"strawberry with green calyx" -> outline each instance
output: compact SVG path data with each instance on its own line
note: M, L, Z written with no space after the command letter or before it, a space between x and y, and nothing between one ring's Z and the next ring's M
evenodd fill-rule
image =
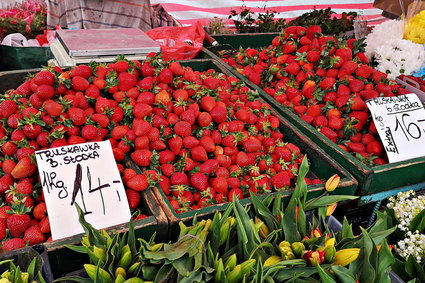
M31 209L27 207L23 204L18 204L20 205L12 205L12 209L6 212L11 215L6 219L6 221L7 227L11 236L16 238L21 236L29 226L30 224L31 219L28 213L29 213Z

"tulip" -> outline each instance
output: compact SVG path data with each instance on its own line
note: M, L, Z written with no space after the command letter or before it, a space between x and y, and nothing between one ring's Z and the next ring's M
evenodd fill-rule
M322 236L323 235L321 231L317 228L315 229L311 232L311 238L318 238Z
M305 247L303 243L299 242L295 242L291 244L291 247L294 254L298 257L299 257L304 253L305 249Z
M340 177L336 174L332 176L326 181L325 186L326 191L330 192L334 191L337 187L340 181Z
M335 253L334 260L333 264L336 265L345 266L351 263L357 259L359 255L360 251L360 249L358 248L351 248L347 249L344 249L340 250Z
M278 256L274 255L275 256L271 256L264 262L263 266L270 266L282 261L282 258Z
M328 216L332 215L335 210L337 206L337 203L334 203L328 206L327 207L326 216Z
M310 250L310 251L304 253L303 258L305 260L312 266L316 266L321 264L323 263L325 259L325 255L324 251L319 250L313 251Z

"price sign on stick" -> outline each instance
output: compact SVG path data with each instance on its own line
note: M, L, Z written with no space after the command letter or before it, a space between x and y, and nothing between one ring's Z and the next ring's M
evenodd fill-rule
M113 154L111 146L109 141L102 141L66 146L36 151L36 157L51 227L52 237L55 240L85 232L78 221L78 214L74 204L78 203L85 215L86 220L96 228L100 229L128 222L131 216L124 188Z
M425 109L416 94L410 94L394 97L379 97L366 101L374 121L376 127L388 156L390 162L396 162L418 157L425 156Z

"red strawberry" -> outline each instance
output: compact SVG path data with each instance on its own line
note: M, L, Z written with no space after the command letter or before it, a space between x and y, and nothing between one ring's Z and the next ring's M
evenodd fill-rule
M181 122L177 122L174 126L174 132L178 135L183 136L183 137L191 135L192 127L191 129L191 124L185 121L179 121Z
M171 84L173 80L173 74L171 70L167 68L165 68L161 70L157 77L159 82L167 84Z
M309 62L314 63L318 61L319 59L320 61L320 54L321 52L317 50L312 50L307 52L307 57L306 57Z
M92 75L92 70L89 66L85 65L79 65L72 69L69 76L74 77L79 76L84 78L87 79Z
M126 184L129 188L134 190L137 191L142 191L146 189L149 185L146 175L140 174L138 174L130 178Z
M352 79L349 83L349 87L352 92L359 92L364 89L364 85L365 85L363 81L356 79Z
M142 119L137 119L137 118L133 120L132 129L133 129L136 136L141 137L139 136L144 136L146 135L151 131L152 127L148 122Z
M16 213L9 216L6 221L7 221L7 226L12 237L20 237L25 231L29 226L31 220L29 215L25 214L18 214Z
M6 228L7 230L6 220L0 218L0 241L2 241L6 236Z
M1 115L3 118L7 118L11 116L13 114L17 112L18 108L18 106L16 102L11 100L6 100L0 103L0 111Z
M321 33L322 31L321 27L317 25L313 25L308 27L307 26L306 35L310 40L314 40L313 39L316 35Z
M42 84L49 85L53 85L55 81L55 77L54 74L49 71L45 70L43 70L36 74L33 79L33 82L38 85L44 85Z
M125 72L123 72L119 74L118 78L119 84L118 82L118 87L120 91L126 91L135 86L137 82L137 79L135 75Z
M38 98L39 98L43 101L48 100L46 99L51 99L54 95L54 90L52 86L50 85L39 85L36 92Z
M335 55L340 57L342 60L347 61L351 60L352 58L352 51L351 49L346 47L341 47L343 48L338 48L335 53Z
M365 146L361 143L347 143L348 148L352 151L355 152L359 153L363 152L367 151L366 150Z
M171 185L189 185L189 181L187 175L184 173L180 172L176 172L171 176L170 181Z
M145 149L141 149L139 150L135 150L132 154L131 152L131 157L134 162L140 166L145 167L149 166L151 162L152 152L149 150Z
M2 248L4 252L8 252L22 248L26 246L26 241L20 238L13 238L8 240L3 243Z
M76 76L72 78L72 85L73 89L77 90L78 91L84 91L89 87L90 83L84 78L80 76Z
M33 210L33 215L35 219L40 220L44 218L47 214L47 208L45 202L41 202L35 206Z
M324 90L332 89L335 84L336 80L336 79L332 77L328 77L326 78L319 83L318 86Z
M367 153L370 153L376 156L381 156L384 150L382 144L378 141L375 140L368 143L366 149Z
M39 226L42 233L49 234L51 232L50 228L49 217L47 217L43 218L39 223Z
M184 74L184 70L180 64L179 62L171 62L168 67L168 68L172 73L173 75L178 76L182 76Z
M271 186L275 187L277 190L288 189L290 185L290 180L289 175L285 172L279 172L278 174L274 175L271 179Z
M0 219L6 220L10 215L10 214L6 213L11 210L12 210L10 206L6 205L5 205L1 207L0 208Z
M43 104L43 106L45 110L50 116L57 117L63 114L63 106L60 104L54 101L49 99L50 100L46 100Z
M181 137L179 136L173 136L175 137L171 137L168 141L168 145L174 154L178 155L182 147L183 141Z
M11 173L11 174L15 179L19 179L31 176L32 175L37 171L37 166L33 163L29 157L25 157L20 160L19 161Z
M213 121L217 123L222 123L226 121L227 116L227 112L226 108L222 106L216 105L210 112L210 114L212 118Z
M208 158L206 150L202 146L198 145L191 149L191 158L196 161L203 162L207 160L208 160Z
M71 108L67 110L68 117L70 118L74 125L79 126L86 124L87 116L83 109L79 108Z
M98 130L95 126L91 125L85 125L81 130L81 134L82 138L86 139L87 140L95 139L98 135Z
M138 206L140 202L141 197L139 192L131 189L126 189L125 191L129 205L130 209L136 209Z
M39 226L31 226L25 231L23 239L27 242L28 242L28 245L33 245L42 243L46 241L46 237L45 236L41 231Z
M29 195L33 193L33 184L30 182L25 182L23 180L16 184L16 192L19 194L25 195Z
M207 189L209 185L208 182L208 177L204 174L200 172L196 172L198 173L194 173L190 178L190 180L191 186L199 190L199 191L203 191Z
M250 164L250 160L249 158L245 152L239 152L236 157L236 164L240 167L244 167Z
M252 136L253 137L249 137L243 144L244 149L249 153L250 152L255 152L259 151L262 147L261 143L257 138Z
M339 78L343 78L346 75L350 75L358 68L358 64L353 61L349 60L351 61L345 61L341 67L339 71L338 76Z

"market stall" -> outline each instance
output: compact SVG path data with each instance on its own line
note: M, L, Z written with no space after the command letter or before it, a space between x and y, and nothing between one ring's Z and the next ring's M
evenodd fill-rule
M1 63L7 71L0 72L0 282L230 282L425 282L425 148L425 49L425 6L420 0L402 8L405 20L384 18L372 2L330 4L318 1L301 5L296 1L269 1L265 9L229 1L205 4L187 2L142 4L138 1L48 1L48 5L30 0L0 12L3 41ZM16 62L30 58L30 66Z

